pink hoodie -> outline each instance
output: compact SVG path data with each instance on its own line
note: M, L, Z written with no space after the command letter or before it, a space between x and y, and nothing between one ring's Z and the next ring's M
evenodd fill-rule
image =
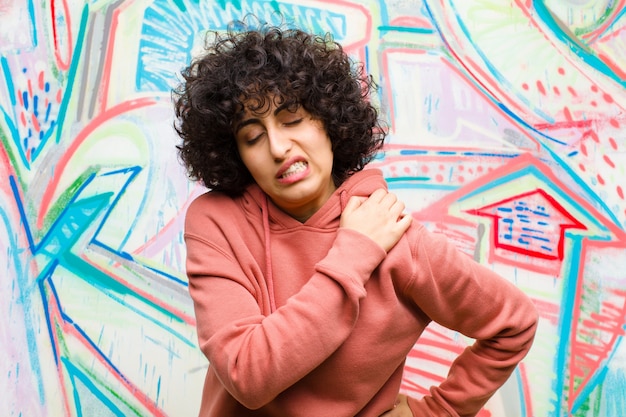
M388 254L368 238L355 231L338 228L342 209L351 195L368 196L376 189L387 186L379 170L369 169L352 175L310 219L302 224L273 205L256 185L250 186L242 196L234 199L217 192L206 193L191 204L186 217L187 272L196 314L199 343L210 363L205 382L200 417L257 416L376 417L392 408L400 387L405 358L431 319L478 341L457 358L447 379L422 399L409 399L414 416L473 416L505 381L530 348L535 333L537 314L531 301L513 285L459 251L443 237L429 232L415 220L405 235Z

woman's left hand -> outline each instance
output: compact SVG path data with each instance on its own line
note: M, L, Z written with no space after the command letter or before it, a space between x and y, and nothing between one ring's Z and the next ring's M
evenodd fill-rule
M382 414L380 417L413 417L412 412L408 404L407 396L403 394L398 394L394 407L390 410Z

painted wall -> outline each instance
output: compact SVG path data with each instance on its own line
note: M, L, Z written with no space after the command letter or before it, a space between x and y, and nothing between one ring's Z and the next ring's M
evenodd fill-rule
M548 416L623 417L626 406L626 347L623 342L626 314L626 0L461 0L317 1L89 0L0 0L0 395L2 416L195 416L207 362L197 349L193 314L184 273L185 250L180 230L186 207L203 189L188 182L175 156L170 93L178 71L193 55L206 29L223 29L229 21L251 11L275 22L275 10L314 31L331 33L377 77L382 88L378 100L391 127L387 153L373 164L383 170L391 187L429 228L446 234L465 252L507 277L532 297L542 316L534 349L480 417ZM419 396L442 378L451 360L469 341L433 324L408 359L403 391Z

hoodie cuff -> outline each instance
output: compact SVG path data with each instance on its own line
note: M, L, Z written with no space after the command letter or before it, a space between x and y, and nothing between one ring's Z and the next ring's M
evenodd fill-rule
M326 273L331 276L344 276L356 283L361 287L368 281L374 271L386 256L385 250L368 237L358 232L351 229L339 228L336 238L326 257L318 263L316 269L320 272Z

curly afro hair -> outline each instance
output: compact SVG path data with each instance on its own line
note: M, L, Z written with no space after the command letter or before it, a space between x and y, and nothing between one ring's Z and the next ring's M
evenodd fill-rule
M338 43L329 35L319 36L296 29L282 29L277 26L261 25L257 28L242 30L243 22L230 24L226 33L211 32L211 40L207 37L204 54L195 59L182 71L183 81L173 92L176 118L174 128L183 141L176 148L190 179L201 182L209 188L237 196L254 180L239 157L232 126L243 114L244 108L252 103L259 109L266 108L269 99L305 108L313 118L321 121L332 143L333 157L333 180L337 186L353 173L363 169L383 147L385 130L376 110L369 101L371 92L377 87L371 76L365 74L363 67L353 62Z

